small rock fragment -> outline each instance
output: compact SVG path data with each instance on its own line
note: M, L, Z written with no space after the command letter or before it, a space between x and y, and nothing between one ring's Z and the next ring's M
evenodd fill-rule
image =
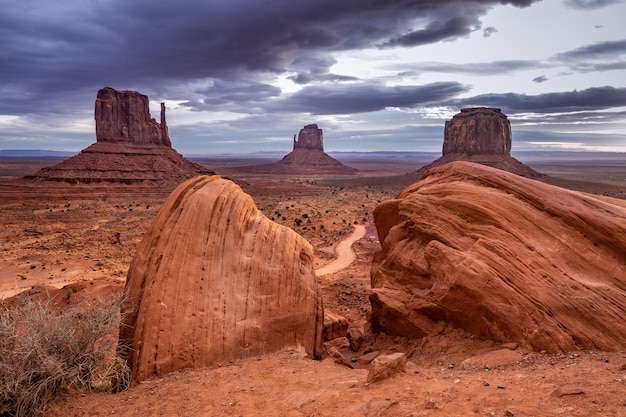
M436 399L433 397L428 397L425 402L424 408L427 409L436 409L437 407Z
M367 365L371 363L379 354L379 351L373 351L368 353L367 353L358 358L358 363L361 365Z
M406 354L398 352L390 355L383 355L379 356L372 361L367 380L368 383L377 382L391 377L399 373L406 373Z
M351 349L355 352L359 350L364 340L364 336L362 332L359 328L355 327L350 327L347 332L347 338L349 341Z
M558 387L554 392L553 390L552 396L561 397L567 395L576 395L583 394L585 393L583 389L579 387L575 386L560 386L562 387Z

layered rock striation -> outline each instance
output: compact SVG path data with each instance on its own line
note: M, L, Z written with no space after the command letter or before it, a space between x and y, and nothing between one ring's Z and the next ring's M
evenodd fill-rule
M372 291L372 325L377 331L410 337L420 337L441 330L443 321L482 338L503 342L515 342L532 349L553 352L595 349L617 351L626 349L626 201L571 191L473 163L454 162L429 170L421 181L403 190L395 199L382 203L373 212L382 248L376 255L371 269Z
M498 108L477 107L463 109L450 120L445 122L442 157L416 171L421 175L431 168L455 161L469 161L496 168L530 178L541 178L545 176L537 172L522 163L510 155L512 143L512 132L510 122L505 114Z
M132 91L118 91L107 86L99 91L95 102L96 142L83 150L78 154L58 164L43 169L33 175L25 178L47 181L58 181L79 184L100 183L141 184L172 189L181 182L191 177L202 174L212 174L210 170L185 158L172 148L165 116L165 104L161 103L161 122L150 117L148 96Z
M137 382L184 368L207 367L223 361L265 354L287 348L297 348L314 357L320 356L323 330L323 309L321 295L316 283L313 266L313 248L305 239L292 230L269 220L258 210L251 198L232 182L216 176L199 176L183 183L168 197L139 247L129 269L126 286L125 317L120 328L120 345L132 369L133 381Z
M293 145L293 150L279 161L271 164L265 164L252 167L241 167L240 170L247 172L274 174L315 175L342 174L355 174L357 170L342 163L324 152L323 135L322 129L318 128L317 123L304 126L299 132L297 140L294 134Z

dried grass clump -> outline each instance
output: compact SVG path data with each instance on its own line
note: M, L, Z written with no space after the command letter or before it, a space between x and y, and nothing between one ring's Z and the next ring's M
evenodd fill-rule
M99 390L106 385L104 381L110 378L108 391L115 392L127 389L130 378L130 372L124 361L115 357L115 350L119 325L121 296L116 296L108 300L100 301L83 301L60 311L51 307L50 301L21 300L17 306L10 307L6 304L0 304L0 416L26 416L41 415L54 400L66 394L72 389L93 389L92 381L96 372L107 368L107 361L114 364L106 376L98 375Z

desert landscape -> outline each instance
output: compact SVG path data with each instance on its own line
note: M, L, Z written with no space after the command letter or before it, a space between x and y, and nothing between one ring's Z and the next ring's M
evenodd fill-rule
M300 172L290 172L282 161L200 157L191 159L186 177L216 172L238 196L249 195L260 214L254 214L255 233L297 234L311 245L310 271L323 303L323 338L320 349L288 347L242 357L226 354L199 366L184 366L172 371L149 371L128 388L116 393L70 388L44 412L46 416L161 415L192 416L626 416L626 347L624 313L626 258L623 214L626 210L626 156L622 154L529 154L511 159L509 138L471 157L457 158L421 170L433 160L374 154L353 155L340 161L324 159L327 169L301 168L307 156L297 155ZM182 180L148 175L117 182L119 172L98 177L97 172L64 168L63 178L78 171L81 181L42 178L61 174L56 160L13 157L0 159L0 295L7 304L21 297L59 297L69 304L82 296L94 299L123 291L130 276L157 276L160 260L149 274L134 259L143 244L145 264L159 247L141 243L147 234L162 242L158 229L149 233L154 224L166 221L159 211L165 206L178 207L168 198ZM407 361L380 380L371 378L374 358L399 356ZM355 256L338 267L323 269L350 251L342 242L356 232L361 233L351 247ZM497 279L527 276L509 296L509 286L497 287ZM170 154L163 144L149 143L150 155ZM502 230L536 239L513 241L497 232ZM124 144L129 154L146 156L145 147ZM173 255L170 259L186 277L187 263ZM91 149L111 156L111 140ZM311 146L318 155L324 152L321 140ZM489 206L490 202L506 211L506 218ZM131 359L140 368L144 359ZM231 222L222 216L219 225ZM479 135L490 137L489 128Z
M326 416L337 415L390 416L448 415L589 416L621 416L626 412L626 352L581 351L555 354L528 351L481 340L449 326L438 334L419 339L369 334L360 351L405 352L408 356L407 373L375 384L367 384L367 370L356 362L350 366L338 364L331 358L311 360L294 350L219 364L206 369L179 371L116 394L77 392L52 407L46 415L92 416L103 415L225 415ZM2 198L2 261L1 270L3 299L42 284L59 287L75 282L111 284L121 292L132 256L166 196L106 193L61 195L61 191L23 196L4 186ZM352 165L363 169L377 166L372 183L385 181L384 169L391 183L380 185L350 185L350 179L336 177L270 178L245 175L238 181L253 197L266 216L295 229L315 246L317 268L332 261L334 245L351 232L355 222L366 227L366 235L353 245L357 260L345 269L319 278L325 309L344 316L351 326L368 329L371 260L380 247L371 214L379 202L395 197L405 184L392 185L397 176L419 167L375 160ZM607 174L603 163L591 163L570 170L571 179L585 182ZM25 170L37 171L37 164L4 160L3 168L11 162L18 176ZM541 162L542 172L563 171L562 162ZM626 163L613 169L609 175L626 177ZM613 181L608 185L626 187L626 181ZM220 172L218 161L209 167ZM608 183L596 183L601 189ZM296 219L305 222L296 227ZM511 359L505 352L517 355Z

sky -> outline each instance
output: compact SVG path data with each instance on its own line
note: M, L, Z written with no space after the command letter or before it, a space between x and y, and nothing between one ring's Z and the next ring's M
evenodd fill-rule
M626 151L626 0L192 0L166 1L142 0L0 0L0 149L45 149L77 152L95 142L94 104L97 91L105 86L148 94L153 118L159 118L160 102L166 102L171 145L182 154L197 155L291 150L293 137L304 126L315 122L324 132L325 151L442 151L444 122L465 107L500 107L512 123L513 150Z

